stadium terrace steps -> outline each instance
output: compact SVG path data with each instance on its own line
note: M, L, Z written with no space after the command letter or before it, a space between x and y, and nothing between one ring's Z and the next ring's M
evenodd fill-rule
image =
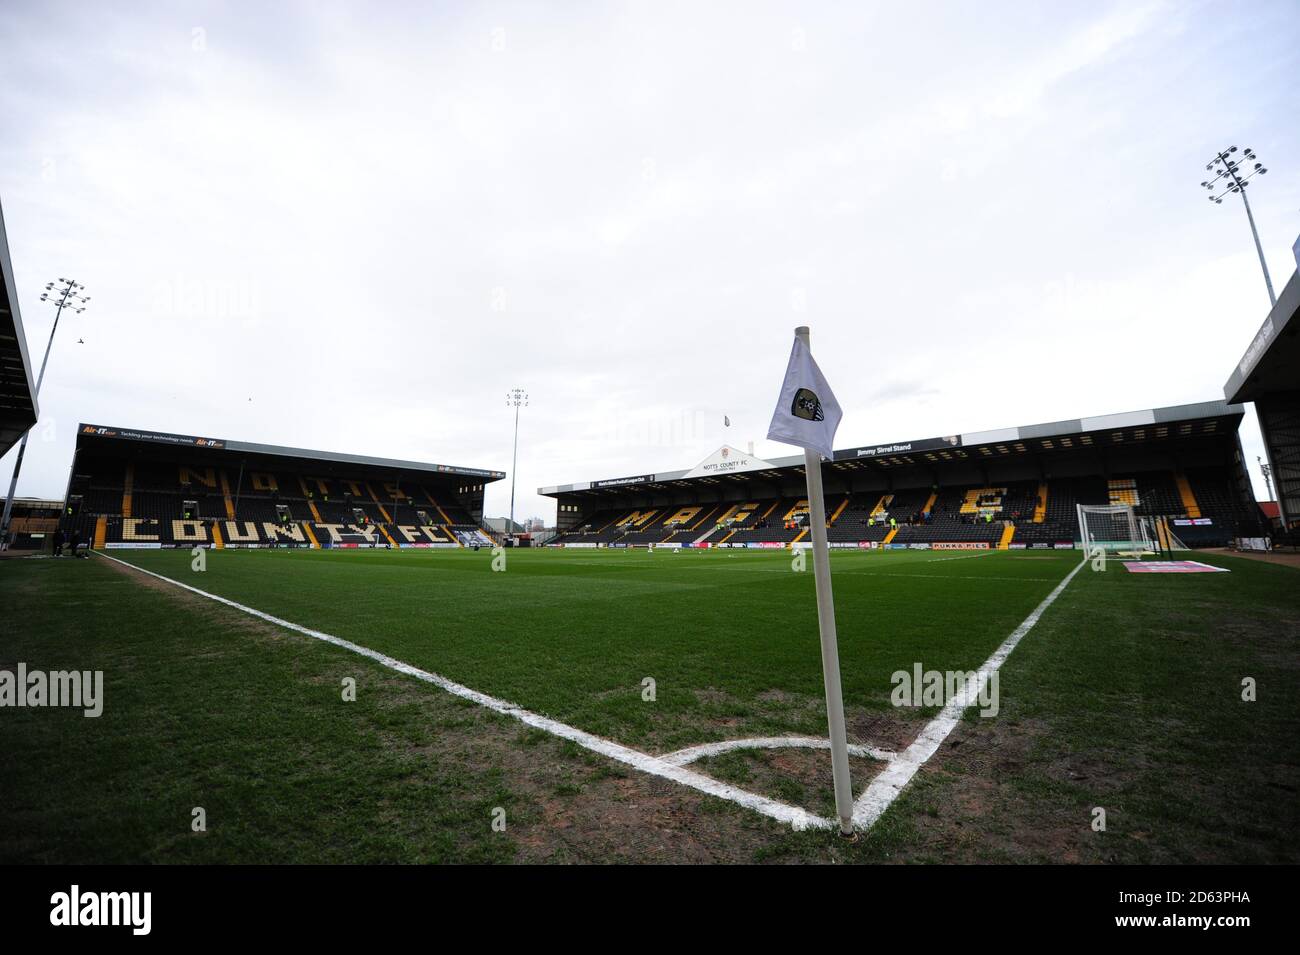
M442 518L445 524L452 524L454 522L443 509L438 502L426 488L420 488L430 503Z
M719 532L719 528L715 526L709 528L707 531L693 540L691 544L698 545L704 542L714 534ZM723 539L729 538L733 532L727 534Z
M1003 550L1008 550L1016 531L1016 527L1013 523L1007 522L1004 528L998 544L998 549Z
M224 470L220 472L220 482L227 519L231 520L235 520L235 509L231 494L228 478Z
M835 522L840 516L846 508L850 499L850 495L845 495L843 499L828 520L828 526L833 526Z
M1180 471L1175 477L1176 483L1180 498L1188 518L1199 518L1203 515L1187 476Z
M936 488L929 496L923 506L922 511L927 514L932 512L936 501L938 497L938 491Z

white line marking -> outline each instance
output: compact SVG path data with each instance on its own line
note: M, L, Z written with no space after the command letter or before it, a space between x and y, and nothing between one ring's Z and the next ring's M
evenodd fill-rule
M1035 625L1043 613L1060 595L1086 562L1080 562L994 652L979 670L977 679L966 685L963 692L947 704L937 717L931 720L914 741L876 776L854 806L853 819L855 827L864 830L870 828L899 795L922 765L934 754L958 722L964 710L975 703L991 674L997 670L1022 639Z
M738 749L764 749L797 748L830 749L829 738L805 737L767 737L761 738L738 739L702 744L686 748L661 756L664 761L677 765L686 765L699 759ZM859 744L849 744L848 750L851 755L889 761L897 757L895 752Z
M1045 577L1022 577L988 576L918 573L893 573L870 569L841 570L837 573L844 575L881 577L908 577L947 580L972 580L994 582L1010 581L1015 582L1055 582L1057 578ZM787 568L749 568L739 567L734 569L750 573L776 573L789 575L793 572Z
M971 580L993 582L1054 582L1057 578L1043 577L1016 577L939 574L919 573L894 573L864 570L860 571L843 571L842 573L850 575L878 577L923 578L946 580Z
M835 828L838 823L790 805L728 785L662 758L641 752L529 711L509 702L495 698L350 641L296 624L189 585L95 550L99 556L275 625L356 653L393 670L437 686L452 694L584 747L646 773L668 779L712 796L728 800L796 828Z

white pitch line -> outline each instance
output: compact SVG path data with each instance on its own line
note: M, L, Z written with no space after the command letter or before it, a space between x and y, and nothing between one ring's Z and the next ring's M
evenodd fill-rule
M956 725L965 709L976 702L991 674L997 670L1022 639L1035 625L1043 613L1059 596L1086 562L1080 562L993 653L979 670L977 679L966 685L964 691L946 705L937 717L931 720L914 741L873 779L864 793L855 803L853 817L855 828L869 829L899 795L922 765L934 754Z
M921 578L947 580L971 580L993 582L1052 582L1056 578L1044 577L1020 577L961 575L917 573L899 573L877 572L866 570L858 571L843 571L844 574L860 576L906 578Z
M675 765L686 765L700 759L739 749L766 749L797 748L830 749L830 738L806 737L767 737L762 738L736 739L702 744L686 748L664 755L662 759ZM895 752L859 744L848 744L848 751L851 755L871 758L887 762L898 756Z
M452 694L574 743L651 775L671 780L709 795L728 800L795 828L833 829L838 823L790 805L728 785L662 758L641 752L524 709L514 704L479 692L434 673L423 670L371 649L336 636L293 623L100 552L93 551L99 556L267 622L366 657L388 668L437 686Z

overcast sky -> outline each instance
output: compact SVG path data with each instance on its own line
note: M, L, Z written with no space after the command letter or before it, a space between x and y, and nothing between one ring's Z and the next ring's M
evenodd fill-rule
M1296 268L1289 248L1300 229L1300 6L1292 0L1239 3L534 3L70 4L5 1L0 7L0 187L29 350L38 364L54 313L38 299L46 281L71 276L87 284L92 308L60 327L18 493L62 497L78 420L511 471L511 386L530 391L520 428L517 516L555 513L537 486L691 467L725 441L769 458L795 451L764 440L795 324L811 325L813 350L845 410L836 446L847 447L1215 399L1269 307L1241 202L1211 205L1198 185L1211 154L1230 144L1253 146L1271 169L1250 194L1277 290ZM489 489L488 513L508 510L509 480ZM1262 451L1252 412L1243 430L1249 461Z

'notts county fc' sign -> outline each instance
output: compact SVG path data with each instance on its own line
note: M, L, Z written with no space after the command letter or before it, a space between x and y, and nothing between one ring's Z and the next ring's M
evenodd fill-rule
M687 478L691 478L738 473L755 470L768 469L775 467L769 462L744 453L730 446L725 445L706 458L683 476Z

